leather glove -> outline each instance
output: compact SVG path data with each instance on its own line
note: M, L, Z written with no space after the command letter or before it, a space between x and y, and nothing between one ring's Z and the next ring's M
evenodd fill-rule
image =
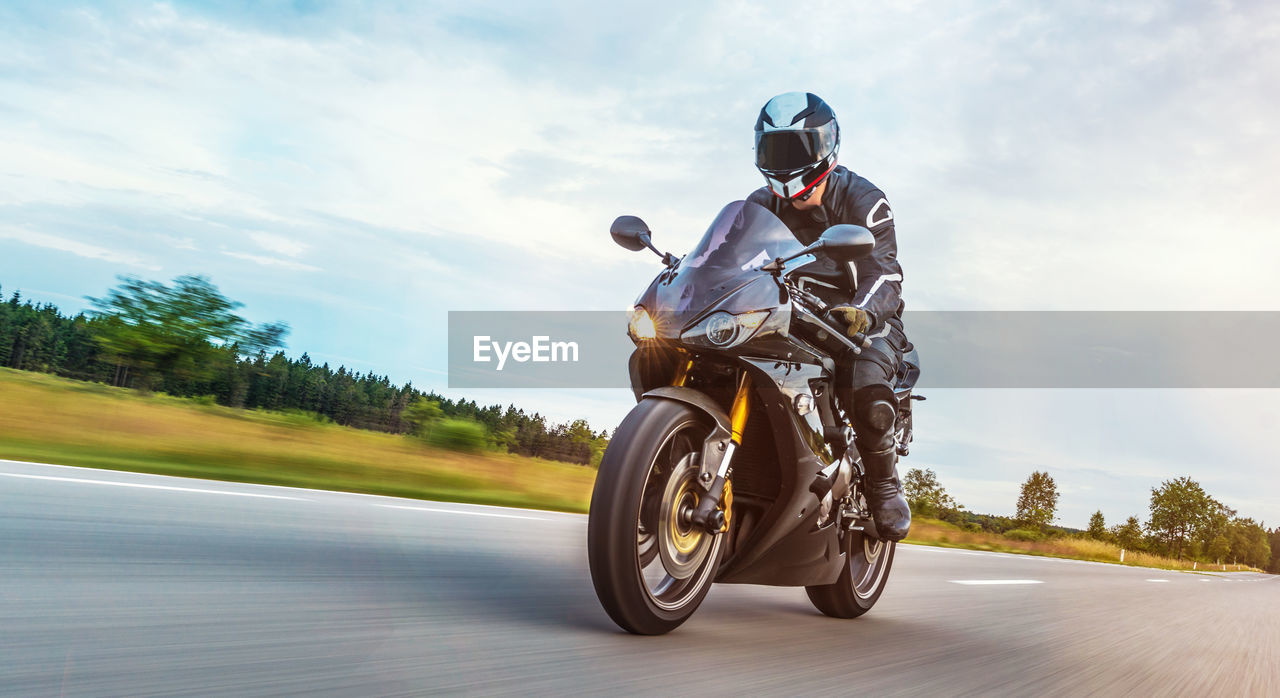
M829 309L832 316L841 320L847 325L847 334L851 337L868 329L870 322L870 318L868 314L864 309L849 305L840 305Z

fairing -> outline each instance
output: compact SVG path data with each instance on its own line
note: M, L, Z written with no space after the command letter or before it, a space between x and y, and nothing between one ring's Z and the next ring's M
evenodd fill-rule
M765 207L743 201L735 201L724 207L692 251L683 257L676 268L659 275L637 302L654 317L660 337L675 339L686 329L732 294L739 292L729 313L771 308L784 301L777 283L758 269L774 258L793 253L804 247L781 221ZM761 302L760 307L738 307Z

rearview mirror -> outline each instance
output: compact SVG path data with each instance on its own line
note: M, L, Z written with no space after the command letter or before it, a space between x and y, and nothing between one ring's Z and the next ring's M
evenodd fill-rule
M650 232L643 220L638 217L629 215L623 215L615 219L610 229L611 236L616 243L625 248L632 251L638 251L650 246Z
M824 232L819 239L823 252L837 261L850 261L870 255L875 247L875 239L871 231L864 227L851 224L839 224L830 227Z

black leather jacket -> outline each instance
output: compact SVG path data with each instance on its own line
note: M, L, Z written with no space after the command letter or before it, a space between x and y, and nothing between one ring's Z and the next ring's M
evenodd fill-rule
M851 263L852 273L843 278L852 277L856 289L849 289L853 304L867 311L872 322L868 334L874 335L887 329L883 323L893 323L900 327L903 304L901 298L902 269L897 259L897 245L892 211L883 192L866 179L842 166L837 166L829 175L821 206L813 209L799 210L764 187L753 192L746 200L766 207L781 219L802 243L808 244L817 239L825 229L832 225L848 223L866 227L874 234L876 244L872 254Z

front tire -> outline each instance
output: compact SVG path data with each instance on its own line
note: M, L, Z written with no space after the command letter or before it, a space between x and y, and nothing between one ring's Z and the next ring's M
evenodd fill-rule
M689 509L696 504L702 490L696 482L701 445L711 430L703 415L684 403L662 399L643 399L623 421L603 455L593 492L588 523L588 555L593 584L604 610L620 627L634 634L653 635L670 632L692 615L711 587L720 556L724 536L702 532L684 519Z

